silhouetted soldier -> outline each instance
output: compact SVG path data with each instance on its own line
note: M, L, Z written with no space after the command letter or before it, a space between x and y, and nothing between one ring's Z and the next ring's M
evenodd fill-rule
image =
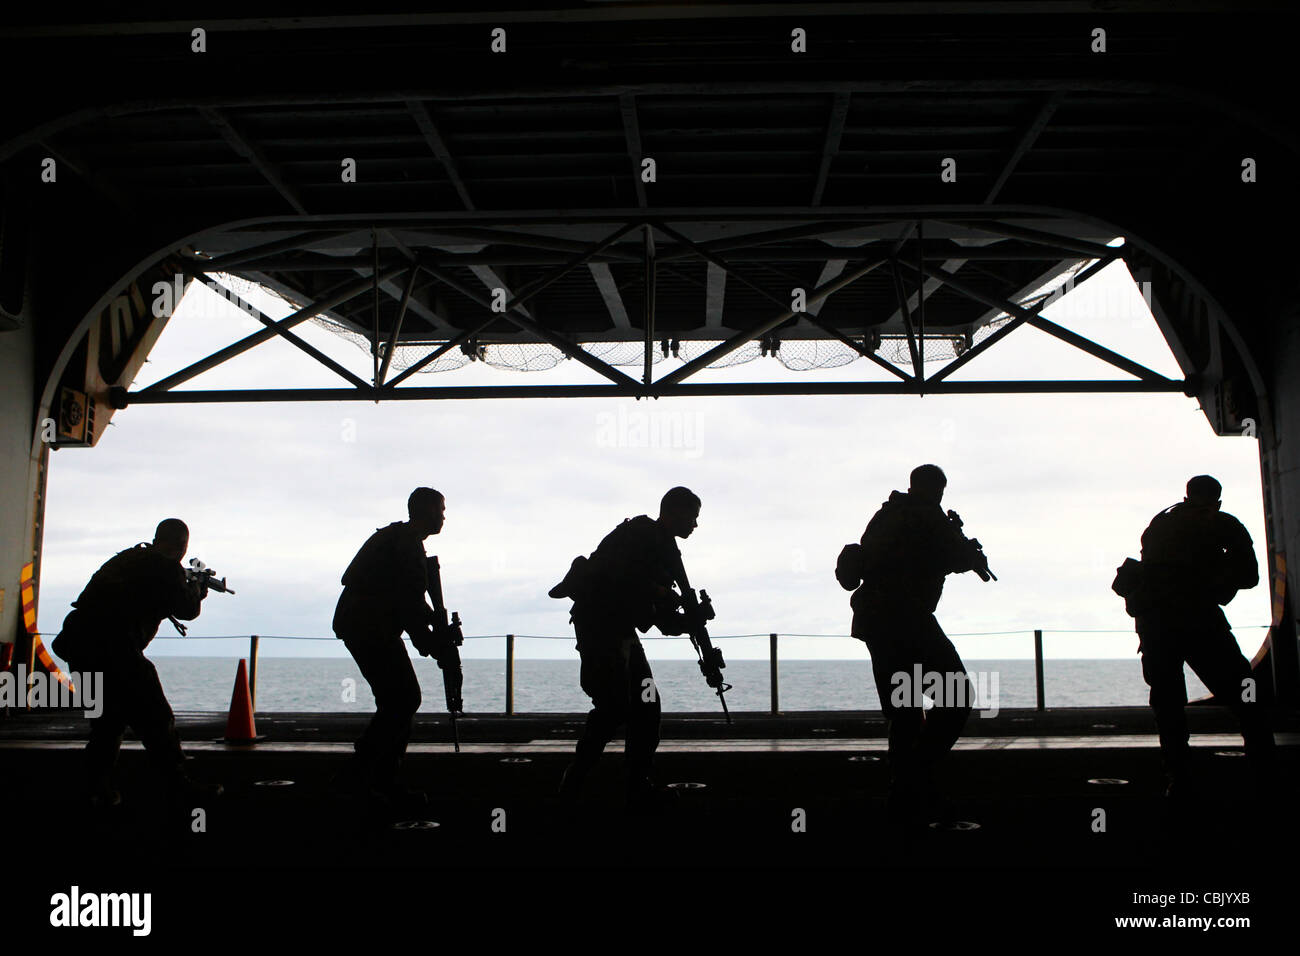
M377 710L360 739L355 743L356 757L336 780L337 785L356 794L418 805L425 802L425 794L406 788L398 782L398 773L423 696L412 663L401 637L405 631L419 653L441 661L448 650L444 637L432 631L432 610L425 600L428 578L424 539L441 531L445 518L445 499L437 490L421 487L412 492L407 502L409 520L378 529L363 545L342 576L344 588L335 611L332 628L347 647L373 692Z
M1230 707L1240 721L1245 748L1257 773L1265 783L1272 770L1274 741L1264 709L1256 698L1250 667L1239 648L1220 605L1228 604L1239 589L1250 589L1258 584L1258 564L1249 533L1235 517L1220 511L1221 485L1212 476L1202 475L1188 480L1185 500L1156 515L1141 537L1141 582L1136 619L1145 680L1151 688L1149 701L1155 715L1168 784L1167 797L1183 797L1189 777L1189 733L1184 710L1187 700L1183 663L1188 664L1220 703Z
M653 756L659 742L661 703L637 630L644 632L654 625L670 636L684 633L685 625L672 584L677 580L681 557L673 538L686 538L696 529L701 500L687 488L675 487L663 496L657 520L644 515L626 520L604 538L589 559L578 558L563 582L550 592L552 598L570 597L575 601L571 612L581 663L581 687L593 703L573 761L565 771L560 790L562 796L576 797L582 782L620 726L626 725L627 801L632 809L654 809L672 794L654 786L651 775Z
M192 620L198 616L207 593L206 582L190 579L180 562L188 549L189 531L182 520L171 518L158 523L152 543L142 543L114 555L92 577L73 605L51 647L76 673L102 673L100 688L103 712L92 720L85 754L91 803L99 807L115 806L121 801L112 779L125 728L133 729L174 798L192 801L221 795L221 785L198 785L183 772L184 757L173 714L153 664L143 654L165 618Z
M866 527L852 560L842 560L836 576L847 590L862 580L851 601L854 612L851 632L868 646L881 707L889 721L889 749L892 777L889 805L891 816L902 818L916 814L931 795L932 769L956 742L974 703L974 691L959 655L934 616L947 574L988 567L976 543L965 538L955 520L940 509L947 478L939 467L928 463L912 470L908 493L894 491ZM917 687L918 666L921 675L940 674L931 711L923 710L922 689L929 695L931 687Z

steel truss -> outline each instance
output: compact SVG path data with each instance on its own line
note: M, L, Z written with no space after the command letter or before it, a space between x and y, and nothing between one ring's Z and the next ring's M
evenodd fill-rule
M357 232L333 224L213 258L197 259L192 277L211 283L211 272L237 269L246 273L322 268L349 269L361 274L327 289L309 304L277 322L227 289L227 296L266 327L138 391L114 390L113 405L224 402L390 400L612 396L643 398L689 395L738 395L1196 392L1191 383L1166 377L1045 318L1039 309L981 289L935 262L999 259L999 249L925 237L926 226L958 226L993 239L1014 239L1022 243L1001 258L1090 265L1071 280L1076 288L1121 256L1124 248L998 221L985 208L978 213L904 220L905 229L885 252L878 241L866 247L789 248L788 243L836 236L855 228L881 225L880 215L841 218L702 242L690 239L662 216L638 211L596 242L588 242L454 222L436 225L437 234L504 245L504 254L461 256L410 248L395 240L398 255L381 253L378 237L384 228L373 226L369 255L286 261L284 253ZM644 370L640 382L529 315L524 305L575 269L613 263L641 263L645 294L643 317ZM656 276L687 260L701 261L774 305L772 314L734 333L698 357L655 379L652 372L657 339L655 317ZM609 385L469 386L429 387L402 386L408 378L454 349L476 345L489 327L503 318L535 341L548 344L609 380ZM843 343L896 378L897 382L698 383L686 381L752 341L767 343L776 331L795 322L806 322L816 337ZM952 374L1024 325L1032 326L1135 377L1131 380L951 382ZM348 382L349 388L272 388L176 391L174 387L278 336ZM878 269L889 276L907 340L911 373L877 355L879 332L856 338L817 317L818 305ZM483 309L486 317L455 332L397 375L387 377L417 280L422 275L455 291ZM1009 317L1007 323L933 373L925 372L927 282L936 283L977 305ZM373 378L367 382L294 334L292 328L364 295L372 292L374 321L366 331L373 357ZM796 262L819 257L842 267L808 294L801 307L747 275L744 263L788 259ZM501 310L494 310L492 300L448 271L458 265L523 261L549 268L514 292ZM384 336L378 322L381 289L400 303L392 328ZM619 291L610 280L600 289L612 311ZM623 314L615 324L623 342L635 334ZM637 233L636 251L619 241ZM915 284L916 304L909 307L908 282ZM915 237L915 255L906 256L904 246ZM404 274L403 284L385 289L384 284Z

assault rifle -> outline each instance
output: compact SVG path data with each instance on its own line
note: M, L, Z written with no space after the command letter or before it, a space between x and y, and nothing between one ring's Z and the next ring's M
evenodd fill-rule
M685 615L686 631L699 657L699 666L708 686L714 689L720 700L727 723L732 723L724 693L733 687L724 681L721 671L726 666L720 649L713 646L705 623L716 616L708 593L701 589L698 597L690 585L683 567L679 567L679 583L682 608Z
M234 590L227 585L225 578L217 579L213 570L209 568L198 558L191 558L184 570L187 583L198 583L208 590L231 594L235 594ZM167 617L182 637L187 635L187 626L181 623L176 617L170 615Z
M977 539L967 538L962 531L963 521L955 511L949 509L947 516L957 534L966 544L970 549L973 555L973 562L972 569L985 582L998 580L995 574L990 570L987 558L980 543Z
M226 585L226 578L217 579L213 570L209 568L198 558L190 558L189 567L185 569L186 578L188 582L198 582L209 590L218 591L224 593L235 594L234 590Z
M436 555L427 557L427 571L428 593L433 605L431 623L434 639L444 644L444 659L438 659L438 666L442 670L447 708L451 723L456 752L460 752L460 746L457 719L463 715L463 669L458 648L463 644L462 623L457 612L451 612L449 621L443 595L439 561Z

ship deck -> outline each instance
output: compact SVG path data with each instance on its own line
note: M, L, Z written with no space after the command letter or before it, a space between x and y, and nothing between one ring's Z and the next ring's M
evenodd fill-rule
M942 784L960 827L926 826L901 832L887 821L886 725L879 713L736 714L728 726L718 714L666 714L655 777L662 783L704 784L679 790L678 806L655 817L628 815L621 801L622 745L614 743L577 804L562 803L554 793L584 715L471 715L460 722L462 752L454 753L446 715L420 714L405 766L406 782L429 791L432 803L424 813L374 813L335 793L329 785L368 717L363 714L260 714L260 744L236 747L221 743L225 714L179 714L178 725L197 778L223 782L227 794L206 808L200 833L191 808L168 807L137 743L128 738L119 767L123 805L111 811L89 811L79 785L85 721L75 712L13 713L0 721L0 753L8 798L31 810L32 831L59 834L28 862L24 892L44 901L71 883L116 885L128 878L152 889L159 914L194 913L201 887L220 894L233 882L247 898L307 906L340 885L378 903L419 905L425 885L526 886L531 900L606 892L591 870L618 868L617 886L664 885L667 876L696 876L720 892L761 881L794 895L865 893L878 905L924 913L938 900L1014 908L1101 930L1113 916L1147 912L1133 903L1134 892L1250 891L1253 903L1230 910L1263 916L1289 905L1295 877L1278 882L1271 868L1300 850L1300 830L1290 813L1300 772L1300 723L1293 714L1277 725L1283 793L1256 793L1232 716L1218 707L1188 707L1201 787L1181 811L1166 806L1153 718L1147 708L1004 710L992 719L972 718L944 769Z

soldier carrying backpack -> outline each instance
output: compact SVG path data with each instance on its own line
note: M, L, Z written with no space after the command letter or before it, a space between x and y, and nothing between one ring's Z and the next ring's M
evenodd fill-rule
M993 578L979 543L962 535L960 519L951 511L945 515L940 506L947 478L939 467L928 463L912 470L908 492L894 491L871 520L857 545L846 546L835 568L837 580L847 591L856 589L850 602L854 612L851 635L867 643L881 707L889 722L889 756L891 767L890 816L900 823L918 823L925 803L936 802L931 773L956 741L974 704L974 690L959 655L934 616L947 574L975 570L985 581ZM920 688L913 686L917 673L938 675L942 680L932 708L925 712Z
M1274 743L1271 729L1255 691L1250 667L1237 644L1221 606L1230 602L1239 590L1258 585L1258 563L1249 534L1236 518L1220 510L1221 484L1212 477L1204 474L1188 480L1185 500L1156 515L1142 536L1141 563L1126 561L1114 587L1125 597L1139 636L1144 678L1150 688L1150 703L1156 719L1167 781L1167 798L1185 797L1189 782L1189 733L1184 710L1187 699L1183 664L1190 666L1219 702L1231 708L1240 721L1246 751L1263 783L1272 775Z
M697 526L701 500L686 488L676 487L664 494L657 519L644 515L625 520L603 539L590 558L576 558L564 580L548 593L554 598L571 598L574 602L571 612L581 663L581 686L593 703L573 761L566 770L560 788L561 796L576 798L584 779L620 726L626 725L627 803L632 809L653 809L668 800L670 794L655 786L650 775L653 758L659 742L661 704L650 667L637 633L656 625L665 635L681 635L688 627L673 587L682 559L673 538L687 538Z

